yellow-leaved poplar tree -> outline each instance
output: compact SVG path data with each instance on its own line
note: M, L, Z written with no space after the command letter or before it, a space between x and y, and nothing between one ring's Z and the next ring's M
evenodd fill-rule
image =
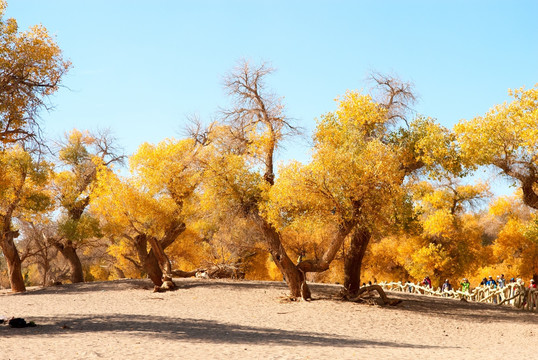
M40 109L47 106L46 102L48 97L58 90L62 78L71 66L70 62L63 59L62 51L43 25L36 25L25 31L19 31L17 22L14 18L5 19L5 13L8 3L4 0L0 0L0 146L38 137L37 122L37 114Z
M124 247L135 251L120 254L146 273L157 286L163 285L163 277L182 276L181 272L172 270L172 264L165 251L187 229L186 220L191 209L189 204L199 181L200 173L196 159L198 146L190 139L178 141L169 139L155 145L145 143L138 148L138 152L129 158L131 177L121 177L105 167L100 167L98 174L98 182L94 211L99 214L104 224L105 231L118 242L110 251L115 254Z
M0 151L0 245L7 263L12 292L21 292L26 290L21 270L21 260L14 239L19 236L19 230L16 224L17 219L30 221L35 220L35 216L50 209L53 203L51 194L47 187L51 174L51 165L45 161L37 160L21 146L17 145L9 149Z

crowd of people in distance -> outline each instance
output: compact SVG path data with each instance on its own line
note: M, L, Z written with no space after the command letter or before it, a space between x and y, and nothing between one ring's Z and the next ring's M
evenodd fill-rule
M495 280L491 275L487 278L484 277L479 286L486 286L496 288L505 288L507 281L504 274L500 274ZM462 293L463 292L469 292L471 286L469 281L467 278L463 278L460 283ZM450 282L447 278L440 289L444 292L453 290L452 284ZM426 287L432 288L432 283L430 278L427 276L422 280L422 285ZM530 283L529 288L537 288L537 285L534 279L530 279ZM509 282L514 283L522 279L511 278Z
M501 273L495 280L491 275L487 278L483 278L479 285L480 286L489 287L494 289L499 288L503 288L507 285L505 275ZM467 278L463 278L460 283L461 291L465 293L471 293L471 284ZM442 283L441 290L443 293L453 290L452 284L450 282L447 278L443 284ZM422 285L426 287L432 288L432 283L430 278L427 276L422 280ZM537 285L534 279L530 279L528 289L536 289ZM522 279L511 278L509 282L512 283L520 282ZM496 304L498 299L496 295L493 299L494 304L495 302ZM411 292L411 287L409 287L409 291ZM512 289L513 291L516 289Z
M518 284L518 286L511 286L507 295L506 291L502 291L486 294L486 299L490 299L495 304L502 300L503 303L508 301L508 304L520 294L523 296L517 301L524 306L527 302L530 290L537 289L537 285L535 279L530 279L528 288L529 292L525 291L521 292L523 287L526 286L521 278L511 278L507 285L507 280L504 274L500 274L495 280L492 275L482 280L477 288L483 287L491 289L502 289L506 287L511 283ZM475 293L471 291L471 284L467 278L463 278L459 285L461 286L459 296L463 300L474 299ZM441 291L440 295L444 297L452 297L454 293L448 293L453 290L453 286L447 278L441 286ZM430 277L426 276L419 285L434 290ZM412 283L412 282L406 281L406 291L413 293L415 284ZM536 307L536 303L533 302L533 307ZM480 292L477 294L484 294Z

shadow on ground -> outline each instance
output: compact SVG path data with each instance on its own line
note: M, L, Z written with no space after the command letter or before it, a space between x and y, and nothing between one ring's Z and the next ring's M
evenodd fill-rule
M458 318L464 320L476 322L502 322L525 323L536 324L538 321L538 314L527 311L517 309L510 306L485 303L467 302L453 299L436 297L424 295L409 294L401 292L387 292L387 295L392 298L402 299L402 303L396 307L386 307L387 311L403 311L415 313L438 318Z
M61 319L44 317L33 319L37 324L41 324L34 328L12 329L6 326L0 326L0 337L7 338L25 338L39 336L47 337L56 335L69 336L74 336L98 332L105 336L108 332L116 336L120 334L127 336L146 337L153 337L164 340L184 341L217 344L255 344L289 346L351 347L355 348L366 347L412 348L433 349L448 348L444 346L423 345L367 340L309 332L291 331L261 327L242 326L205 320L187 319L153 316L129 315L115 315L113 316L91 316L85 317L67 316Z

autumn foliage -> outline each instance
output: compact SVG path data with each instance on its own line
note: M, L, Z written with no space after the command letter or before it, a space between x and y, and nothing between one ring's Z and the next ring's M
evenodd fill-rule
M428 274L437 286L448 277L454 283L466 276L475 286L483 276L500 274L527 279L538 274L538 87L509 91L514 101L493 107L486 115L459 122L452 130L442 126L434 119L419 115L410 118L408 110L415 98L410 85L376 73L377 88L372 93L349 90L336 99L335 109L319 116L314 130L310 160L304 163L292 159L276 167L277 150L285 139L302 131L287 117L281 99L269 91L266 81L274 70L268 66L242 62L225 78L225 88L233 103L207 125L194 121L185 138L168 138L156 144L144 143L128 159L128 170L115 141L108 133L71 130L52 158L40 153L36 116L45 99L57 89L70 64L42 25L20 32L14 19L4 19L5 1L0 1L0 244L0 284L22 292L28 284L70 281L106 280L122 277L150 277L158 287L169 277L195 270L224 269L221 273L239 278L287 281L293 296L310 297L306 280L343 283L350 292L356 291L361 282L386 280L419 281ZM488 182L475 182L468 176L481 167L490 167L513 181L518 190L511 196L493 199Z

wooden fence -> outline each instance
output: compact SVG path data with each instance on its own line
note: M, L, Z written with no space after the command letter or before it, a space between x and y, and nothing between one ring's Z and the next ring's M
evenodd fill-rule
M385 290L392 291L397 291L434 296L447 297L456 299L479 302L492 303L500 305L509 305L519 309L538 312L538 289L532 288L526 288L522 280L514 283L510 283L501 288L492 286L479 286L467 292L459 290L442 291L441 288L432 288L408 282L404 284L400 282L382 282L378 284Z

